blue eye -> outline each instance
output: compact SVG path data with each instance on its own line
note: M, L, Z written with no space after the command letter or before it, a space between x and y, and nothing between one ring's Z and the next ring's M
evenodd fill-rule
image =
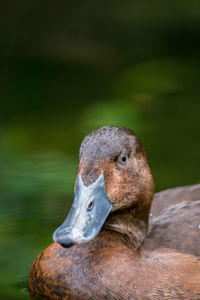
M119 158L119 163L124 164L126 164L128 160L128 155L124 153L125 154L121 154Z

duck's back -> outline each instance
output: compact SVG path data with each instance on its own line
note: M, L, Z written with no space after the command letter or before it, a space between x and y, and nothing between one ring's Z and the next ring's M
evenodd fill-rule
M149 219L149 231L147 239L144 246L152 250L159 247L165 247L185 253L191 254L196 256L200 256L200 184L196 185L169 189L156 194L153 201Z

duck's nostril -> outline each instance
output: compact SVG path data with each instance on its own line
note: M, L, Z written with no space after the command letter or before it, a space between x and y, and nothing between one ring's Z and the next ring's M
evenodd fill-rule
M94 205L94 203L95 202L91 201L88 206L87 210L90 211L91 211Z

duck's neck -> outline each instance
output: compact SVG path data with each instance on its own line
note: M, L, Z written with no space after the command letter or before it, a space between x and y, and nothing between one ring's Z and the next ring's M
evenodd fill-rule
M121 235L121 239L123 240L127 240L132 243L131 244L132 248L137 249L138 249L144 240L146 236L146 234L148 230L148 218L151 204L151 200L149 206L145 206L141 211L141 203L140 201L140 205L135 205L129 208L111 213L107 219L104 225L104 229L109 231L116 232Z

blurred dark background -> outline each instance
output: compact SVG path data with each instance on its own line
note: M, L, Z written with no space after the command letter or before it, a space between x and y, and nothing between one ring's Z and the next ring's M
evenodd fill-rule
M73 187L78 161L79 146L84 136L92 130L105 125L125 126L133 129L143 142L147 150L157 191L165 188L198 183L200 179L199 171L200 149L199 129L200 99L200 4L199 0L149 1L91 1L59 1L7 0L0 3L0 36L1 40L0 55L0 235L0 299L29 299L25 283L33 260L52 240L52 233L66 216L73 198Z

